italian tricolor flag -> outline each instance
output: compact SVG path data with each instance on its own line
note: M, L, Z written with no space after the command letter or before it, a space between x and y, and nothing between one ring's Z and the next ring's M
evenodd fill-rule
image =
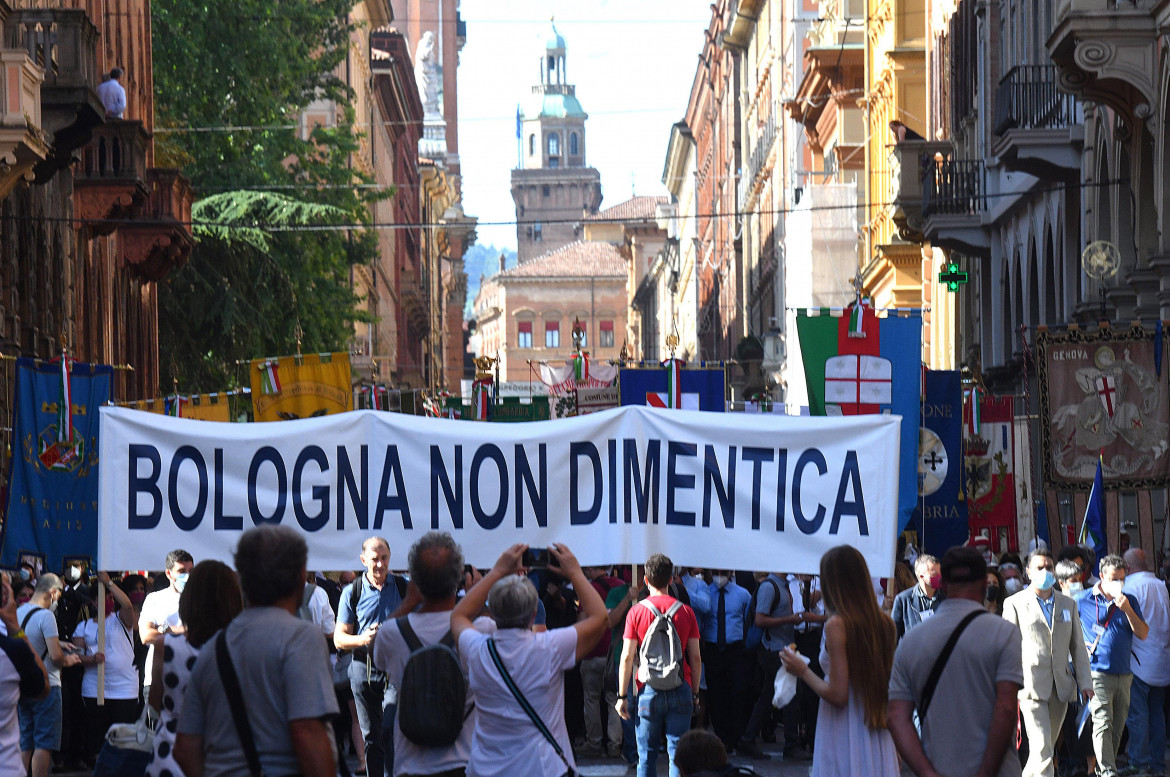
M891 413L902 417L900 436L899 527L904 529L917 502L917 465L921 393L921 350L922 322L918 312L880 317L865 305L855 305L844 309L814 309L797 311L797 331L804 368L810 413L814 415L853 415Z

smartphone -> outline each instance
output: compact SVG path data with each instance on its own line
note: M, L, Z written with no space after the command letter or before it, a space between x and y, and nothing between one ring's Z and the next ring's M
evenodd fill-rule
M524 551L522 558L522 565L530 569L537 568L547 568L549 565L550 554L547 548L531 547Z

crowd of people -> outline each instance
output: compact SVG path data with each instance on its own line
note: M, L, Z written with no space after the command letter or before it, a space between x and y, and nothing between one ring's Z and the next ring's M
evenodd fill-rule
M1082 546L995 559L971 546L900 561L894 578L874 580L861 553L846 544L824 553L819 576L680 568L658 553L636 567L582 567L565 545L550 545L546 561L528 559L524 544L508 548L489 571L471 568L450 533L429 532L408 549L404 573L395 573L389 541L371 536L359 548L359 572L309 574L305 541L292 529L266 525L242 534L232 566L173 550L159 574L89 575L76 563L59 575L24 569L0 591L0 773L46 777L56 766L102 770L104 736L111 725L143 722L155 731L144 772L155 777L250 774L345 775L348 761L368 775L566 775L581 757L622 759L640 777L656 777L661 757L670 777L751 773L728 762L773 758L807 762L813 777L856 775L985 776L1162 775L1165 761L1166 689L1170 684L1170 594L1140 549L1098 559ZM773 707L773 686L780 671L798 678L797 693L781 710Z

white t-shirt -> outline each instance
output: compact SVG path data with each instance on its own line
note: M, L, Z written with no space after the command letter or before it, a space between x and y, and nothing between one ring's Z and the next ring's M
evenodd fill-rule
M26 773L20 756L17 706L22 690L34 697L43 690L44 676L36 664L32 651L23 640L10 639L6 636L0 639L0 774L16 777L25 777Z
M137 668L133 665L134 653L131 630L127 630L114 613L106 617L105 628L105 697L112 699L137 699L139 692ZM84 638L87 656L98 653L98 622L94 619L87 619L78 626L74 636ZM81 696L88 698L97 698L97 665L86 665L82 681Z
M156 628L167 622L172 627L182 624L178 616L178 606L180 595L171 585L165 589L150 593L144 600L139 619L139 629L142 633L148 624L154 624ZM150 645L145 664L147 669L144 680L144 686L149 687L151 679L151 673L153 665L154 645Z
M320 586L316 586L311 595L308 605L309 612L313 623L317 625L327 637L332 638L335 630L335 616L327 594Z
M467 629L459 639L459 652L469 672L469 681L476 700L477 719L467 769L468 777L540 777L563 774L566 768L552 747L538 731L508 689L491 659L487 644L490 635ZM537 633L524 629L503 629L493 635L502 660L516 684L559 743L570 766L575 768L571 746L564 720L564 687L562 673L574 666L577 641L575 628L568 627Z
M394 732L394 774L432 774L464 767L468 762L477 718L475 706L465 720L460 736L452 746L440 748L420 747L405 737L399 726L400 716L396 716ZM410 651L397 625L392 621L388 621L380 627L374 642L372 656L374 665L393 678L401 679ZM410 624L423 645L437 644L450 629L450 611L423 613L408 614ZM478 630L483 631L495 625L489 618L481 618L474 623ZM474 695L469 690L468 701L474 704ZM467 670L466 662L462 661L465 674Z

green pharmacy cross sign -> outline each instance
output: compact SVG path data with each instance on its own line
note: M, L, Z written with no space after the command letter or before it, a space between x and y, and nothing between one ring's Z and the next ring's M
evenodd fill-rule
M969 273L959 270L959 265L955 262L949 262L944 271L940 271L938 279L940 283L945 283L951 292L957 292L961 284L966 284L969 279Z

